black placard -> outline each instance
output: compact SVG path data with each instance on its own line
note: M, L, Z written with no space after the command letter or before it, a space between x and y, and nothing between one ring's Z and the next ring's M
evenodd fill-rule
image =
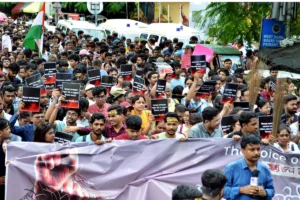
M114 77L110 76L102 76L101 85L102 86L106 88L108 94L110 93L111 89L114 85Z
M140 78L142 77L143 73L143 71L141 70L136 70L136 76Z
M233 103L237 94L238 86L238 84L230 83L226 83L224 90L224 92L221 100L220 103L224 104L228 102L231 103Z
M222 131L228 133L226 134L230 133L233 124L232 124L234 116L232 115L227 115L229 116L222 117L221 123Z
M157 84L155 98L160 99L165 97L165 96L166 80L162 79L159 79L157 82Z
M63 83L63 87L62 91L64 96L65 96L65 100L63 101L62 102L62 107L69 108L73 108L78 109L79 107L80 89L80 84L74 83Z
M38 74L31 76L25 79L28 86L33 87L42 87L44 85L43 82L41 78L41 74Z
M52 74L56 73L57 69L56 68L56 63L52 62L47 62L49 63L45 63L44 66L44 72L45 76L47 74Z
M22 111L29 112L39 112L40 110L40 88L33 87L29 87L25 86L23 88L23 93L22 100L24 103L25 104L23 109L22 110Z
M190 70L192 75L194 75L197 71L201 74L206 74L206 56L204 55L191 55L191 65Z
M250 111L250 102L246 102L243 101L239 102L235 102L233 103L234 107L239 107L243 109L245 111Z
M62 132L56 132L55 135L55 143L62 144L64 144L72 141L73 137L74 136L68 133Z
M140 78L136 76L135 75L133 83L132 94L133 96L138 95L144 95L144 86L145 82L144 79Z
M57 73L56 76L56 87L62 90L62 86L64 82L69 83L71 83L72 79L72 74L66 73Z
M92 69L94 70L89 70L88 73L88 79L91 85L92 84L96 86L100 86L101 82L101 74L100 69Z
M206 99L208 95L209 96L212 92L214 92L216 84L216 81L207 81L205 82L201 85L199 89L196 93L195 97L198 98Z
M168 114L168 99L151 99L151 107L152 113L155 119L155 121L159 121L164 120L164 117L167 112Z
M45 89L54 89L56 86L56 74L45 74L44 76L46 80L45 81Z
M262 139L268 138L272 133L273 117L274 116L259 116L258 121L259 119L259 129L260 135Z
M119 74L123 76L123 80L126 81L131 81L132 79L132 65L130 64L123 64L120 66L121 70L119 73Z

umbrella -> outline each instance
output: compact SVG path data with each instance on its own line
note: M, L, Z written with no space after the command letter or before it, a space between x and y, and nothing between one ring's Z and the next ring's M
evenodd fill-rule
M38 13L40 11L42 4L42 2L35 2L31 3L25 3L23 10L24 13Z
M4 13L0 12L0 22L3 22L7 20L7 17Z

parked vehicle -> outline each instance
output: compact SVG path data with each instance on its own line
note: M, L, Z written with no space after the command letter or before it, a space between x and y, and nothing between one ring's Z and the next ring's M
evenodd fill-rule
M107 37L106 33L104 29L100 27L98 27L93 23L88 22L86 21L68 20L61 20L57 22L57 27L61 29L62 31L67 32L70 30L74 32L75 32L76 36L79 30L85 31L84 32L84 34L88 34L94 37L94 38L98 38L100 40L104 39Z
M141 30L142 30L150 25L144 23L129 19L110 19L100 25L103 29L105 29L107 35L112 35L113 32L117 32L119 37L126 36L124 37L129 38L133 41L136 38L140 36Z

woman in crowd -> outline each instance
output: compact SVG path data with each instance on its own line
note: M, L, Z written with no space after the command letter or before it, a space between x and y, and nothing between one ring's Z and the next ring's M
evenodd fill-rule
M154 118L150 110L145 110L146 100L146 99L144 96L148 96L148 93L144 93L146 94L143 96L141 95L137 95L133 97L132 98L132 103L133 109L131 113L132 115L136 115L142 118L142 133L143 135L147 135L151 129L152 122L154 121Z
M53 126L49 123L45 122L39 126L37 126L34 132L34 142L50 143L54 143L55 133Z
M279 149L283 152L299 152L299 148L298 147L295 143L291 141L291 131L289 127L285 125L281 124L279 130L277 134L277 142L273 144L275 147Z
M265 114L266 115L271 115L272 113L272 108L269 102L266 100L262 98L263 99L258 100L257 103L257 107L255 111L256 112L260 112Z

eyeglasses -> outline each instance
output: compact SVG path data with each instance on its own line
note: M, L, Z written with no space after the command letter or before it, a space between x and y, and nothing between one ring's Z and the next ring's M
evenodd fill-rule
M99 95L95 96L96 98L100 99L104 99L106 96L107 95L97 96Z
M273 107L268 106L270 107L262 107L265 109L271 109Z
M42 96L40 97L41 99L50 98L48 96Z

